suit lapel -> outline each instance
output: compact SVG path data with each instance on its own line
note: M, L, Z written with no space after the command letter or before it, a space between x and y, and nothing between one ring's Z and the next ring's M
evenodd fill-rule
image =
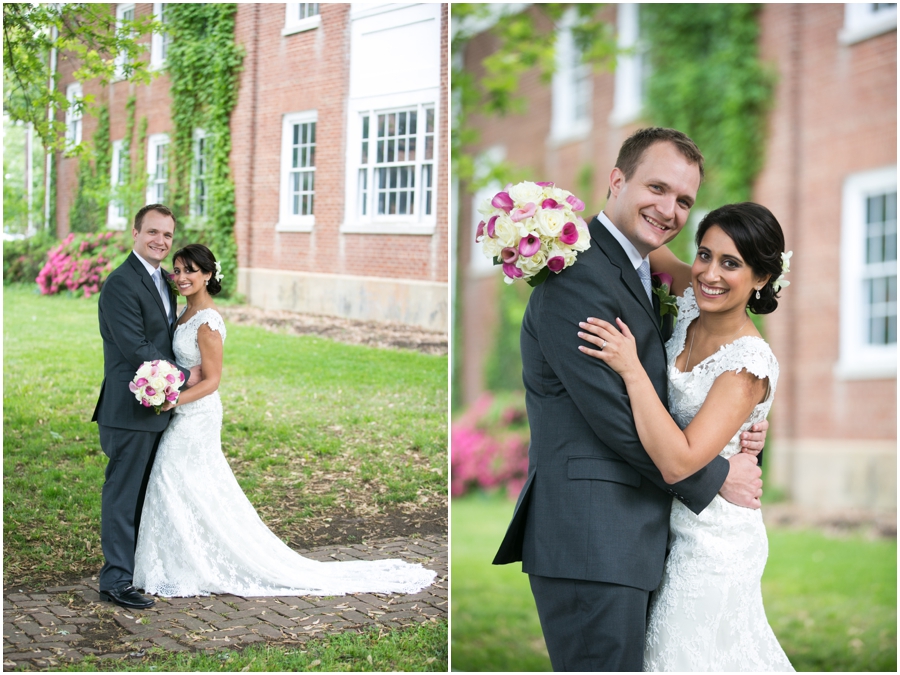
M663 338L660 328L660 319L657 306L658 300L653 294L654 303L648 300L646 292L638 274L622 247L608 231L604 225L595 217L589 225L592 240L596 243L606 256L611 264L619 270L619 275L623 284L648 315L652 321L661 339Z
M146 269L133 253L128 258L144 286L152 295L157 305L169 328L169 333L172 334L172 323L168 320L162 298L152 278L148 273Z

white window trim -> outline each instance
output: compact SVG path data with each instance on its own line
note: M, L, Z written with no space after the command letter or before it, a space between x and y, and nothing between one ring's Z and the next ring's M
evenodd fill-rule
M609 117L609 124L616 126L627 125L639 119L643 111L643 56L640 45L639 5L635 3L622 3L617 6L617 48L619 52L617 56L614 83L613 109Z
M897 189L897 167L894 165L850 175L844 181L842 197L841 234L840 323L840 344L839 359L834 368L835 377L846 380L887 379L897 377L897 344L881 345L867 345L862 310L862 290L860 282L865 259L865 226L866 198L871 195Z
M286 7L285 24L281 32L282 36L303 32L317 28L321 25L321 14L317 14L313 16L302 19L295 19L297 6L301 3L286 3ZM321 3L319 9L321 13Z
M153 32L151 38L150 70L159 70L165 68L166 64L165 60L162 55L162 48L166 36L158 32ZM153 18L159 22L163 12L163 5L166 3L153 3Z
M845 3L845 20L844 25L837 35L839 44L848 46L897 29L897 14L896 7L892 10L884 10L877 12L872 11L869 3Z
M209 190L209 179L211 175L209 169L209 155L207 149L207 163L205 176L206 182L206 214L201 216L196 213L196 182L197 176L196 172L198 140L208 140L212 137L201 129L195 129L193 134L192 145L192 152L189 195L190 202L189 207L189 216L188 220L191 227L200 228L205 224L209 216L210 195Z
M291 232L311 232L315 224L315 199L312 215L297 215L291 214L290 184L289 179L291 167L291 135L290 131L293 125L313 122L317 124L316 134L317 138L316 144L318 149L318 138L317 109L299 112L284 114L283 119L281 145L281 156L279 190L279 220L275 227L276 231Z
M592 115L589 110L587 117L579 120L574 120L574 95L573 80L578 72L583 76L587 70L589 87L588 99L590 107L593 92L592 71L590 64L581 63L571 67L575 46L571 31L571 27L575 21L575 10L569 8L562 18L556 40L556 48L555 52L556 66L552 81L552 101L550 144L555 145L585 139L592 129Z
M120 29L122 18L128 10L132 10L132 17L135 18L136 5L133 3L118 4L116 8L116 31ZM121 81L124 77L124 73L125 55L120 53L116 56L115 61L116 66L113 81Z
M162 133L160 134L154 134L148 137L147 161L148 183L146 194L146 204L157 203L156 197L155 182L154 184L156 169L156 150L159 145L168 145L170 141L168 134Z
M66 87L66 97L69 105L65 113L67 149L71 149L80 144L83 137L83 111L80 110L76 112L75 106L76 101L83 100L83 92L82 85L78 82L73 82Z
M112 141L112 154L110 183L111 191L114 191L119 184L117 173L118 166L121 160L121 156L123 145L123 140ZM107 225L108 229L123 230L127 227L128 217L121 217L117 215L118 208L118 204L113 197L109 203L107 219Z
M347 152L345 158L345 200L346 208L343 222L340 227L340 233L434 235L437 222L436 214L439 189L443 180L443 160L440 155L442 123L440 115L440 89L436 87L407 94L395 94L362 98L351 100L348 115ZM434 111L434 156L432 162L433 207L432 214L378 216L371 213L364 218L359 214L358 191L358 178L362 140L361 115L366 112L374 114L401 110L419 106L431 106ZM373 143L374 133L370 131L369 143Z

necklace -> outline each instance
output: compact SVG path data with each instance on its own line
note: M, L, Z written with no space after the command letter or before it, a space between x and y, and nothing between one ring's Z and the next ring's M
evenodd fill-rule
M695 329L692 333L691 342L689 349L687 360L685 364L685 372L690 372L689 364L695 337L698 327L695 327ZM745 321L741 325L737 332L736 332L727 340L723 344L728 344L741 332L749 319L749 315L745 315Z

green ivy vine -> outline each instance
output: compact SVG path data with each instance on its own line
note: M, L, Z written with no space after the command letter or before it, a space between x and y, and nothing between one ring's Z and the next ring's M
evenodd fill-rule
M640 16L642 39L648 45L651 73L646 83L645 112L652 124L680 129L695 141L705 155L706 180L698 196L699 206L709 208L750 199L754 181L764 163L766 119L772 105L775 77L758 58L759 16L760 6L755 4L686 4L641 4Z
M123 205L126 216L129 220L145 204L147 179L145 159L145 149L148 121L146 117L142 117L138 123L137 135L135 139L136 107L136 96L130 95L126 102L126 126L121 148L122 173L120 177L120 183L113 191L113 198Z
M234 233L236 214L234 184L230 174L229 161L231 150L230 117L238 99L238 78L243 58L243 50L234 40L236 3L212 4L168 4L166 28L172 38L166 56L167 69L171 82L173 133L170 171L172 192L171 205L180 221L202 229L200 236L215 254L223 269L223 291L227 294L236 290L237 248ZM207 213L202 223L190 219L190 190L191 172L194 159L194 131L203 129L210 148L207 176Z
M83 152L78 153L78 164L77 183L69 216L70 230L74 232L97 232L105 227L108 206L110 199L109 182L111 158L110 127L110 119L108 106L101 106L97 114L98 126L91 140Z

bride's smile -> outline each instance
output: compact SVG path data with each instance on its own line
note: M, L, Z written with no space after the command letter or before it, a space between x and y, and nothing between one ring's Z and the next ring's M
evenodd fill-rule
M172 279L182 296L187 297L195 294L205 287L207 282L212 275L199 269L189 267L185 262L180 259L176 259L173 268Z

